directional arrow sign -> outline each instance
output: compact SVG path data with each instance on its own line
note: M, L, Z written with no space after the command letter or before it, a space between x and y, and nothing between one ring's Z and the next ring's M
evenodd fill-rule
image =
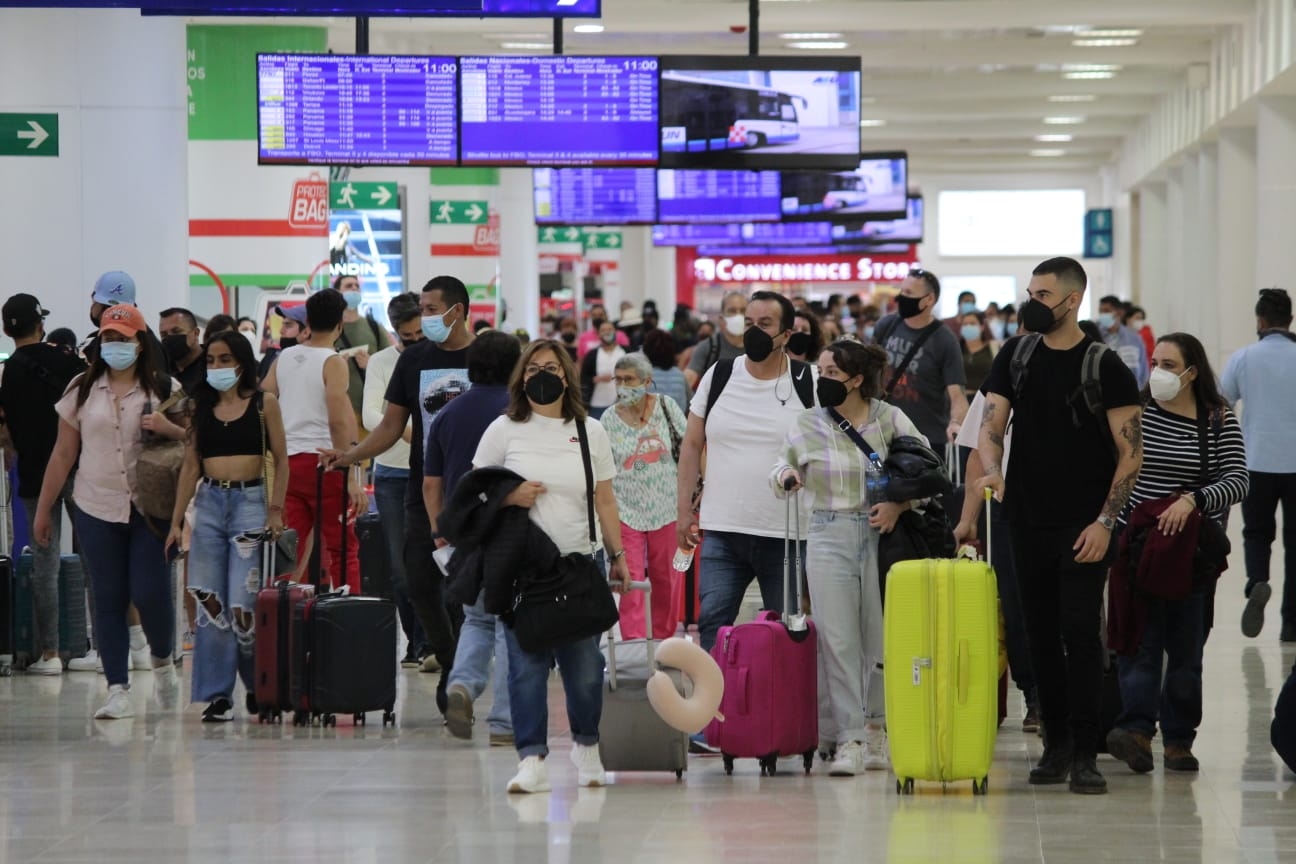
M622 234L618 231L583 231L580 238L586 249L597 249L601 248L612 249L619 249L622 244Z
M55 157L59 156L59 126L57 114L33 113L0 113L0 156L32 156Z
M449 200L431 200L430 205L430 221L432 225L462 224L473 225L486 223L489 213L489 202L484 200L471 200L467 201Z
M330 184L330 208L335 210L344 209L396 209L398 205L398 184L394 182L363 182L350 181Z

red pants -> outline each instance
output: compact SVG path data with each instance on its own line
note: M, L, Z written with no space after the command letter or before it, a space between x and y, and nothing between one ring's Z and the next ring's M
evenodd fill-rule
M322 581L337 587L341 582L336 571L336 563L342 560L342 530L347 532L347 558L345 564L345 581L354 595L360 595L360 575L358 557L358 544L352 524L348 523L343 527L343 517L349 500L344 493L344 475L336 470L324 474L321 559ZM284 522L286 527L297 531L302 550L306 548L305 539L314 530L315 518L318 455L303 453L289 456L289 480L284 509ZM316 536L314 543L321 544L321 538Z
M622 523L621 530L626 562L632 578L637 581L647 578L652 587L653 638L661 640L674 636L679 623L678 611L681 607L681 596L684 575L673 570L672 560L677 547L675 523L673 522L655 531L639 532ZM620 600L620 631L624 639L643 639L646 635L642 592L625 593Z

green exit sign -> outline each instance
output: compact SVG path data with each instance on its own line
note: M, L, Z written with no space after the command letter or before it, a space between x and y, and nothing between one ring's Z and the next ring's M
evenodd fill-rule
M59 153L59 128L58 115L54 113L0 113L0 156L26 156L57 157Z

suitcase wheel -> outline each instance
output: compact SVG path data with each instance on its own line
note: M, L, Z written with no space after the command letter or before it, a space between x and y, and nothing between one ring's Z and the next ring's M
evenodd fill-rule
M734 767L735 756L727 754L722 754L724 770L727 775L732 775Z
M395 727L396 723L396 715L394 710L389 709L384 711L382 721L384 729L388 725Z
M311 717L309 713L302 711L295 711L293 715L293 725L299 727L307 726L311 725Z
M682 781L683 773L683 769L678 769L675 771L677 782Z
M366 720L366 715L363 713L357 713L353 715L353 721L354 725L359 726L363 726L367 725Z
M766 756L760 759L761 775L772 777L776 775L777 771L777 755Z
M983 777L979 782L973 779L973 794L983 796L988 793L988 777Z
M914 780L911 778L906 778L903 782L898 778L896 782L896 789L897 795L914 795Z
M803 754L804 773L808 775L812 772L816 751L812 749Z
M321 716L321 727L336 727L337 723L336 716L332 714L326 714Z

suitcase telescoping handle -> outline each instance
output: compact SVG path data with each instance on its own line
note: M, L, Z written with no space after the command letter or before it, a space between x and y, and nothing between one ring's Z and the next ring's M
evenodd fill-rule
M986 562L993 566L993 561L991 553L991 549L993 530L992 512L993 500L993 489L987 486L984 490L985 504L986 534L985 542L986 550Z
M322 583L323 509L323 495L324 479L327 472L323 465L318 465L317 474L312 550L308 569L310 583L318 592ZM337 468L343 478L341 521L341 561L338 565L339 575L339 590L347 584L348 534L346 520L349 474L350 468Z
M630 582L631 590L636 590L644 592L644 599L643 604L645 612L647 658L650 673L654 664L654 646L651 601L651 584L648 580ZM608 630L608 678L610 689L615 690L617 686L617 678L615 652L616 639L613 628Z
M784 605L783 621L789 632L800 633L808 631L807 616L803 614L800 595L803 571L799 493L790 491L795 481L790 477L784 480L784 487L789 493L785 498L785 514L784 559L783 563L785 584L783 593ZM795 522L795 534L792 530Z

